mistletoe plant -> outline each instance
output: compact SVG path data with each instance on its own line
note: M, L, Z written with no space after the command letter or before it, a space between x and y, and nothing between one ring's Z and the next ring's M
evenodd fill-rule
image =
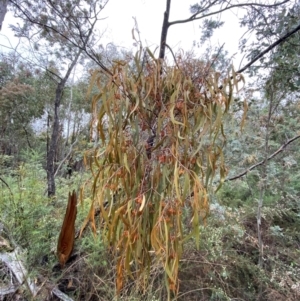
M96 232L95 209L100 210L102 220L101 224L102 232L107 242L113 249L117 257L117 291L120 292L128 275L133 277L142 276L145 290L151 266L155 257L163 263L169 295L178 292L178 270L184 242L193 237L199 246L199 225L204 223L209 210L209 188L212 184L213 177L219 172L220 185L227 174L222 151L225 141L223 129L223 117L228 111L235 88L238 89L238 82L243 80L242 76L235 73L233 69L225 75L212 70L212 64L193 59L176 58L176 66L171 66L154 57L147 48L143 58L141 50L132 62L116 61L112 69L113 77L107 78L100 70L94 73L92 80L100 90L93 98L93 109L99 108L97 122L97 131L101 140L101 146L89 151L88 156L93 177L93 200L87 221L91 220ZM186 218L182 212L190 212Z

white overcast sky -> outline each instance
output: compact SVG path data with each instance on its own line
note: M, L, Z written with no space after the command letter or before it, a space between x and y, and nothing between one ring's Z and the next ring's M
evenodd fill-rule
M118 46L129 49L133 47L132 32L134 25L133 16L137 21L143 46L147 46L154 50L159 44L163 18L166 4L166 0L132 0L128 1L120 0L110 0L102 13L103 20L99 22L100 31L105 31L103 38L100 43L105 45L111 42ZM224 48L228 51L230 56L238 52L238 41L244 31L239 27L237 14L230 11L223 13L222 18L225 22L224 27L216 31L214 36L211 40L211 46L221 46L225 42ZM193 41L199 42L201 33L199 26L199 20L184 24L179 24L171 26L168 33L167 43L175 50L182 49L186 51L193 49ZM189 8L191 4L197 3L197 0L173 0L171 6L171 11L169 21L185 19L190 16ZM7 25L16 21L10 13L5 18L2 30L0 34L0 51L6 51L7 49L1 45L8 45L8 38L14 44L16 43L11 32ZM237 54L233 62L238 69L241 59L241 55ZM201 49L196 48L195 51L200 53Z
M120 46L128 48L132 47L133 43L131 30L134 26L133 16L137 19L143 45L149 47L153 50L159 45L163 19L166 4L166 0L136 0L124 1L110 0L103 12L108 17L106 21L108 26L105 38ZM244 32L239 26L237 14L229 11L223 14L225 24L222 29L217 30L211 42L213 46L221 46L225 42L224 48L232 55L238 51L238 43L239 39ZM193 46L193 41L199 42L201 33L199 28L200 20L183 24L177 24L170 27L168 33L167 42L175 51L178 49L191 50ZM169 21L185 19L191 15L189 11L190 5L197 3L197 0L172 0L171 7L171 11ZM239 64L242 56L237 55L234 63ZM201 53L201 48L197 50Z

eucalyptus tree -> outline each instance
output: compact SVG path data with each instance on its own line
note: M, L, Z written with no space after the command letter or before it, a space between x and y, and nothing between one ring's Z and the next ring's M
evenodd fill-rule
M55 154L57 150L60 126L59 115L59 111L63 95L63 92L71 73L83 54L88 57L93 58L101 67L105 68L97 57L95 50L95 46L98 41L97 29L96 26L100 19L100 15L109 0L100 1L96 0L83 1L83 0L54 1L50 0L46 1L11 0L8 7L12 9L16 17L23 20L21 24L11 26L17 36L27 39L31 48L32 52L37 52L41 49L46 50L46 57L48 61L48 66L47 70L49 74L56 83L56 88L53 102L54 110L54 114L52 132L49 147L47 153L47 167L48 197L55 195ZM50 68L54 65L59 68Z

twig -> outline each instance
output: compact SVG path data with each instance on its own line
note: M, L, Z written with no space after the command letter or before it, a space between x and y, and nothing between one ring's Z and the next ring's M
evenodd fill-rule
M179 70L180 68L178 64L174 53L171 47L166 43L165 44L165 45L170 51L172 55L176 65Z
M9 186L6 181L2 178L0 176L0 179L6 186L10 192L10 193L13 198L13 194Z
M62 165L70 155L72 151L73 147L78 141L77 136L76 139L72 145L71 144L70 149L68 153L65 157L60 163L57 168L56 172L55 172L54 176L55 178Z
M210 67L211 69L219 56L225 44L224 42L223 44L219 49L217 53L214 57L214 58L210 64Z
M174 299L173 299L174 301L177 300L185 295L190 294L196 292L207 290L213 290L215 289L211 287L208 287L204 288L200 288L188 291L184 293L180 294Z
M73 299L68 296L58 289L57 288L53 288L52 293L60 299L64 301L73 301Z

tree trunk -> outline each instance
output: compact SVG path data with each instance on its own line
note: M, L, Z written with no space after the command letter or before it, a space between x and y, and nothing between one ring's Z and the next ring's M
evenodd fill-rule
M63 93L64 88L67 81L71 73L77 62L82 51L80 50L77 54L70 66L65 76L58 84L56 90L55 100L54 107L54 118L51 138L48 152L47 157L47 171L48 193L48 197L54 196L56 191L55 182L55 163L54 165L56 151L57 151L59 132L59 110Z
M166 10L164 14L164 18L163 23L161 35L160 47L159 58L163 60L165 56L165 52L167 37L167 35L169 27L169 16L170 12L171 0L167 0L166 5Z
M7 9L8 1L6 0L0 0L0 30L1 32L3 22L6 14L7 13Z

